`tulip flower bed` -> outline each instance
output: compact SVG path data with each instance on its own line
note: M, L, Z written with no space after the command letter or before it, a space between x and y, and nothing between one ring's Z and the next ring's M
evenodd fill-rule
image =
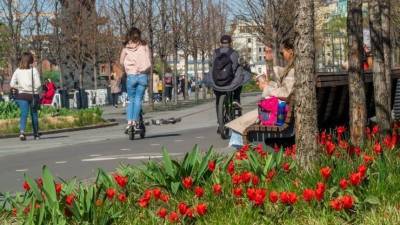
M277 147L269 153L260 146L246 146L231 155L219 155L210 150L203 153L196 147L181 160L172 160L164 148L162 162L149 161L143 167L123 166L111 175L99 170L97 178L93 184L81 184L74 181L55 181L48 168L44 166L42 177L34 180L26 176L23 186L25 192L12 197L5 194L0 218L4 218L5 224L94 224L98 225L113 224L400 224L400 152L397 146L397 127L393 129L393 133L382 138L379 134L379 128L367 129L368 138L362 147L353 146L345 139L345 128L339 127L334 134L321 133L319 139L321 149L318 161L307 170L301 169L297 163L295 146L284 149Z

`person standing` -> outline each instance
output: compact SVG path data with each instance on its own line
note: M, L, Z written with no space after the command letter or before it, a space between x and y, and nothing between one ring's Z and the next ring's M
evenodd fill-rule
M172 97L173 82L173 78L172 71L170 68L167 68L164 76L165 90L166 102L171 101Z
M110 85L112 97L112 103L113 107L118 108L118 99L121 92L121 79L119 76L118 77L114 71L111 75Z
M26 137L25 133L28 114L30 112L32 123L32 129L35 141L39 139L39 130L38 113L39 97L38 93L41 86L40 76L36 68L33 67L34 59L33 55L28 52L23 53L20 61L19 66L14 72L10 82L10 87L17 91L18 94L16 94L15 100L20 109L20 133L19 137L21 141L25 141Z
M148 84L148 78L151 66L151 58L149 46L147 44L141 37L141 31L135 27L131 27L127 33L123 49L120 55L120 64L122 64L127 75L127 82L126 82L128 98L128 105L126 110L127 118L127 127L125 130L126 134L132 126L136 131L141 129L139 125L139 120L142 107L142 102L145 91Z

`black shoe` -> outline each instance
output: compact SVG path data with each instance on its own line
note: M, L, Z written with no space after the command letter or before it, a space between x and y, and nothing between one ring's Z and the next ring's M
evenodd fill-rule
M34 140L40 140L40 135L34 135Z
M19 136L19 137L21 141L25 141L26 139L26 137L24 133L21 133Z

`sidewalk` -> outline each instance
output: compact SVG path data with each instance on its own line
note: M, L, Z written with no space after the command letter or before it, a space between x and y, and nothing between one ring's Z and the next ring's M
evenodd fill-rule
M29 138L27 142L22 142L15 138L5 139L0 139L0 157L8 155L19 154L29 152L41 151L45 150L50 152L52 148L70 146L85 143L91 143L110 140L125 139L126 137L123 133L125 122L124 108L119 108L115 109L111 107L104 107L104 117L107 119L115 119L121 125L110 127L90 130L86 130L56 134L46 135L39 141L34 141ZM145 114L145 119L157 119L174 117L177 118L183 118L181 122L175 124L161 125L159 126L155 125L147 126L147 135L157 135L200 128L216 127L217 121L215 113L215 104L214 101L184 109L171 111L151 112ZM257 97L252 96L242 98L242 103L245 112L255 108Z

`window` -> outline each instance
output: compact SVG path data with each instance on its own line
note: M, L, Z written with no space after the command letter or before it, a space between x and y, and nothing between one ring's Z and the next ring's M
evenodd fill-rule
M251 48L248 48L248 53L251 53Z
M262 59L262 56L259 56L259 60L261 63Z
M258 73L261 74L262 73L262 69L260 68L258 68Z
M248 38L247 42L250 43L252 42L251 38Z
M262 52L262 48L259 48L259 52Z

